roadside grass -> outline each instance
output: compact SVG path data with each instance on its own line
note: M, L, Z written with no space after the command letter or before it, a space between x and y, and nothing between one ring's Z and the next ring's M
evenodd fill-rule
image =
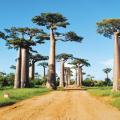
M109 103L120 110L120 92L114 92L112 91L112 87L91 87L86 89L88 90L87 91L92 95L98 97L109 97L107 101Z
M22 100L33 97L34 96L42 95L47 93L51 91L50 90L44 87L39 87L41 88L30 88L16 89L9 88L3 89L0 90L0 107L13 104L20 100ZM3 95L4 97L4 93L9 93L9 98L4 98Z

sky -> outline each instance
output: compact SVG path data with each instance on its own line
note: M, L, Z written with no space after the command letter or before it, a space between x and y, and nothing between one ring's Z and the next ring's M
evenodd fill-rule
M65 29L57 29L63 32L73 31L84 38L82 42L82 43L69 42L65 43L61 42L62 41L57 42L56 51L57 54L63 53L71 53L76 57L88 59L91 65L91 67L85 68L84 66L84 71L87 74L85 75L90 74L95 77L94 79L98 80L102 80L106 77L102 70L107 67L109 67L113 68L113 40L111 39L106 38L96 33L96 22L103 20L101 19L114 18L119 18L120 16L118 11L120 11L120 1L118 0L0 0L0 31L4 31L4 28L9 28L13 26L20 27L28 27L45 28L33 24L31 20L33 16L39 15L44 12L57 12L62 14L67 18L70 25ZM8 50L8 49L5 45L4 41L0 39L0 71L7 72L7 73L15 71L10 70L10 66L14 64L15 66L15 60L17 53L17 51L13 50ZM33 48L36 50L41 54L44 55L49 55L49 42L48 42L43 45L39 45ZM36 65L36 72L42 73L42 69ZM59 70L60 66L58 62L57 65L57 71L59 75ZM112 79L112 73L111 71L110 76Z

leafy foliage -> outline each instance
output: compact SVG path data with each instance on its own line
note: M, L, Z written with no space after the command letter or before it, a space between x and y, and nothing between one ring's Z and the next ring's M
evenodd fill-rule
M34 28L27 28L29 27L21 28L12 27L8 29L5 29L4 36L6 36L2 38L5 39L7 43L5 44L11 48L23 47L27 47L34 46L38 43L40 44L44 43L43 40L37 40L37 36L44 33L43 30L41 30ZM14 46L11 46L12 45Z
M65 39L62 41L66 41L64 42L68 41L81 42L83 39L83 37L79 36L74 32L70 31L71 32L67 32L65 35Z
M30 60L34 62L34 63L39 61L48 60L48 56L44 56L40 54L36 54L34 55L30 54Z
M74 58L74 59L70 64L74 65L78 65L78 64L82 66L80 67L84 66L88 66L86 67L90 66L90 62L89 64L88 60L79 58Z
M56 58L58 61L62 61L61 60L65 62L69 59L72 59L73 57L73 55L72 54L62 53L58 55L57 54Z
M98 33L103 35L103 36L111 38L111 36L112 36L114 32L116 32L120 31L120 19L105 19L101 21L96 23L97 25L97 31Z
M42 13L38 16L36 16L32 19L33 23L35 23L40 26L45 26L49 29L56 29L58 27L62 27L66 28L67 24L68 25L70 24L68 23L66 18L60 14L58 13Z
M102 70L104 71L103 72L107 74L111 72L112 69L110 68L106 68Z
M48 62L42 62L37 65L39 66L43 66L41 67L47 68L48 64Z

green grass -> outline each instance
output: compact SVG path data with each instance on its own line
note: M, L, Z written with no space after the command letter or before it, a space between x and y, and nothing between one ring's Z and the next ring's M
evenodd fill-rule
M110 100L108 100L108 104L109 103L120 110L120 92L114 92L112 91L112 87L94 87L92 88L87 88L87 90L91 95L99 97L106 97L104 96L108 97L106 96L110 97Z
M3 106L10 105L16 103L17 101L26 99L31 97L40 95L50 92L50 90L44 87L39 87L41 88L29 88L19 89L15 89L9 88L0 90L0 107ZM9 93L10 97L9 98L5 98L3 97L4 93Z

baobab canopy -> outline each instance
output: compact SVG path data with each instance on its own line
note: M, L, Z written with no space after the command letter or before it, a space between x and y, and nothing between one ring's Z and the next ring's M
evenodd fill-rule
M74 59L70 64L76 65L79 64L83 66L84 66L84 65L88 67L89 65L90 67L90 62L89 64L88 60L79 58L74 58Z
M42 31L44 30L40 30L36 28L30 28L24 27L26 28L20 28L12 27L8 29L7 30L6 28L4 33L0 32L3 39L5 39L7 43L6 44L10 47L16 47L20 46L25 47L35 46L38 42L40 44L44 43L43 40L38 40L37 37L37 35L45 33ZM15 46L10 46L11 44ZM35 37L36 39L34 39Z
M64 27L65 29L67 25L68 25L70 24L66 21L68 20L60 14L58 13L42 13L38 16L36 16L31 20L38 25L43 26L45 26L49 29L57 29L57 25L59 27Z
M72 54L62 53L58 55L57 54L56 59L59 61L63 60L65 63L68 59L72 59L73 57L73 55Z
M101 21L96 23L97 25L97 31L98 33L103 35L103 36L111 38L114 32L120 31L120 19L105 19Z

